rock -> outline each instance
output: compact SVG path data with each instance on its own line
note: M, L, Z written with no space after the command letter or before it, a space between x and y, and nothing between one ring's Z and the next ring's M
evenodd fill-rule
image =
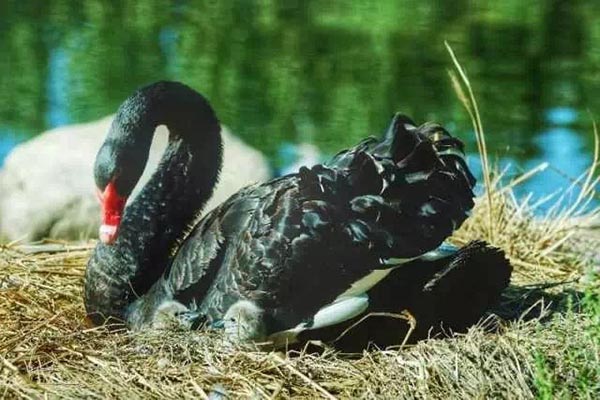
M74 240L96 237L99 225L100 207L95 195L95 186L93 178L93 166L96 154L110 126L113 117L109 116L94 122L63 127L48 131L16 147L8 156L0 173L0 237L10 240L36 240L47 237ZM241 188L251 183L265 181L272 177L267 159L258 151L249 146L223 128L224 164L219 183L206 209L210 210ZM156 130L147 167L134 192L134 196L151 175L166 145L168 131L163 125Z

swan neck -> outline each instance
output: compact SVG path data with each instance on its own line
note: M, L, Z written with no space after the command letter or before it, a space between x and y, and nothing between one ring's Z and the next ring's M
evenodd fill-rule
M159 125L166 125L170 133L168 145L155 172L136 198L125 210L116 241L113 245L98 244L89 262L86 272L85 302L88 314L94 323L102 323L109 318L125 321L128 306L137 298L144 295L161 276L169 265L178 246L195 223L206 202L210 199L218 179L222 161L222 143L219 124L208 102L200 95L188 88L184 95L179 93L175 96L164 90L151 96L142 96L132 103L129 98L121 107L115 119L107 140L123 140L127 143L136 143L138 151L143 151L145 164L155 128Z

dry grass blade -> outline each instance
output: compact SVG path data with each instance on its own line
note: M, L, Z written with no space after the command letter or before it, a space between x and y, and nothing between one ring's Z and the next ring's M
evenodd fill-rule
M591 208L590 204L596 195L596 189L599 178L595 178L600 155L600 142L595 121L592 122L595 142L593 159L590 168L572 183L572 187L564 193L549 207L545 217L538 210L543 206L547 206L554 196L549 196L532 204L530 195L518 200L512 191L531 177L546 170L550 165L543 163L504 184L503 179L506 171L499 172L491 167L489 163L485 138L478 107L468 76L458 60L450 45L445 43L458 75L450 71L454 89L470 117L475 131L482 167L485 188L484 199L477 199L474 214L454 236L453 240L460 244L465 244L474 237L483 238L506 251L512 263L516 266L515 281L546 280L569 280L589 267L591 257L585 258L573 256L573 248L581 247L582 235L575 225L590 225L600 216L600 208ZM568 194L578 189L579 193L575 200L568 203Z
M449 72L456 92L459 99L463 104L471 119L476 137L477 144L482 166L485 189L485 194L488 204L490 211L493 207L493 198L491 194L492 189L491 172L488 157L487 147L482 123L477 102L472 89L471 84L466 72L458 60L453 50L446 40L445 46L460 77L460 81L453 72ZM493 241L493 220L491 214L488 217L489 228L488 239ZM464 94L463 85L467 90L468 96Z

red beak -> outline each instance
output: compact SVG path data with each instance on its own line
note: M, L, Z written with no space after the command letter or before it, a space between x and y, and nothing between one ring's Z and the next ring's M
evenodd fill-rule
M101 203L102 209L102 224L100 228L99 235L101 242L108 244L113 244L118 235L118 230L121 220L127 199L127 197L121 196L117 193L114 182L110 182L102 193L98 190L97 194Z

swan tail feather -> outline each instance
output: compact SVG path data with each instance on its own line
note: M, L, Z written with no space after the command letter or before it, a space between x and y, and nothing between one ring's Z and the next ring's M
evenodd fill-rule
M418 127L407 117L397 113L381 140L370 137L348 151L340 153L329 164L300 169L299 175L307 198L303 205L303 223L315 234L325 234L332 230L332 224L342 224L345 236L355 244L367 246L382 258L393 257L408 258L418 256L436 248L464 222L473 206L473 190L475 179L469 170L464 158L462 142L450 135L441 125L427 123Z

